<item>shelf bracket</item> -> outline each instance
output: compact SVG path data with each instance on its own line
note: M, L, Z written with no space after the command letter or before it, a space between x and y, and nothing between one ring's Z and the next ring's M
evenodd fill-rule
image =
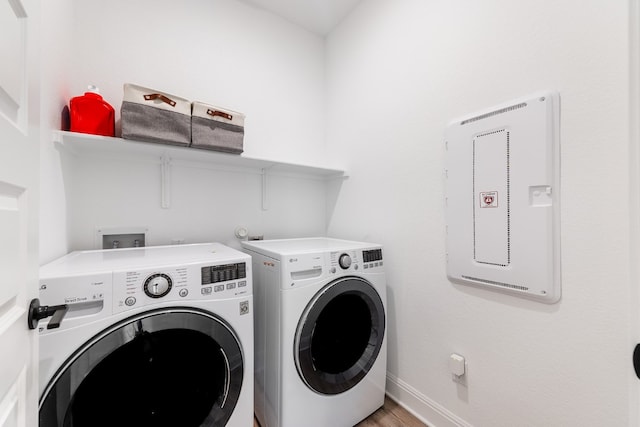
M161 156L161 207L164 209L169 209L171 206L171 159L166 153Z
M262 179L262 210L265 211L269 210L268 195L268 168L263 168L261 169Z

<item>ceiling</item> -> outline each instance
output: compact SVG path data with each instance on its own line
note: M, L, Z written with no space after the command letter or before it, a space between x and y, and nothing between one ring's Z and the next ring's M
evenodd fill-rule
M310 31L321 35L325 35L331 31L361 0L241 0L246 3L250 4L258 8L269 11Z

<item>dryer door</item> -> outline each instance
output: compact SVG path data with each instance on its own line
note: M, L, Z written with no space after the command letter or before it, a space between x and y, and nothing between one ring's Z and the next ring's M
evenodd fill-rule
M238 338L227 324L209 312L192 309L176 308L147 312L128 319L100 333L72 355L56 374L45 390L40 402L40 427L163 426L223 426L231 415L239 397L243 376L243 355Z
M317 293L307 306L297 327L295 342L295 360L299 375L310 388L321 394L338 394L350 389L363 379L373 365L382 347L385 330L385 315L383 303L378 293L368 281L357 277L345 277L330 283Z

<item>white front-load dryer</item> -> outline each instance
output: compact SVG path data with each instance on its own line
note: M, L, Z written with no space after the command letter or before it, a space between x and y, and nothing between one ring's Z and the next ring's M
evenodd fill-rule
M61 321L41 320L38 326L40 345L40 388L39 427L164 426L219 426L250 427L253 422L253 315L251 259L246 254L216 243L73 252L40 268L40 305L68 310Z
M262 427L351 427L381 407L384 402L386 374L386 283L381 245L324 238L306 238L243 242L243 250L252 256L254 276L255 324L255 413Z

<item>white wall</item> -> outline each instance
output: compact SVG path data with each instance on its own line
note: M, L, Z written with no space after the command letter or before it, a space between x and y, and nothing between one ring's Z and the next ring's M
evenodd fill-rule
M53 13L48 25L54 46L45 54L54 72L46 79L51 127L58 128L60 108L73 96L81 95L88 84L98 85L105 100L115 107L118 129L124 82L135 83L172 94L229 108L246 114L244 149L246 155L289 162L320 164L324 163L324 45L322 39L279 18L234 0L187 0L177 4L170 0L57 1L47 2ZM48 190L42 213L53 212L53 216L42 220L43 263L72 250L93 248L96 229L102 227L149 226L148 245L169 244L172 239L183 239L188 243L213 240L238 245L232 234L236 226L247 226L251 234L264 234L266 238L323 235L326 229L325 182L298 176L274 176L269 181L269 211L261 210L261 177L256 174L174 164L172 171L172 205L169 210L160 208L160 166L127 158L77 157L57 145L49 144L43 165L43 181ZM55 10L59 4L64 12Z
M73 13L72 0L41 1L42 13L41 26L41 62L42 66L41 99L41 121L40 192L41 213L40 218L40 262L43 263L68 252L67 203L67 196L64 189L63 156L52 142L51 129L60 129L61 112L71 96L69 89L69 73L72 68L73 59L71 45L73 38L71 30Z
M71 245L76 248L93 248L96 229L105 227L148 226L147 245L169 244L173 239L181 239L187 243L216 241L235 247L240 247L233 230L238 226L246 227L251 234L265 234L267 238L325 235L325 194L324 181L304 178L273 175L269 179L269 210L262 211L261 174L243 171L220 171L212 167L196 167L177 164L172 166L171 205L169 209L161 209L160 168L157 164L119 159L82 158L74 164L73 176L82 178L73 181L71 189L74 199L69 210L73 234Z
M629 17L627 1L481 1L367 0L327 38L328 117L328 153L343 158L351 176L330 199L328 235L383 242L389 276L389 391L434 425L515 426L634 426L628 391L633 377L630 360L630 303L629 212ZM450 119L543 89L559 90L562 101L561 137L562 301L547 305L475 288L452 285L445 276L443 188L443 132ZM463 354L468 360L467 387L453 383L446 363L451 352Z

